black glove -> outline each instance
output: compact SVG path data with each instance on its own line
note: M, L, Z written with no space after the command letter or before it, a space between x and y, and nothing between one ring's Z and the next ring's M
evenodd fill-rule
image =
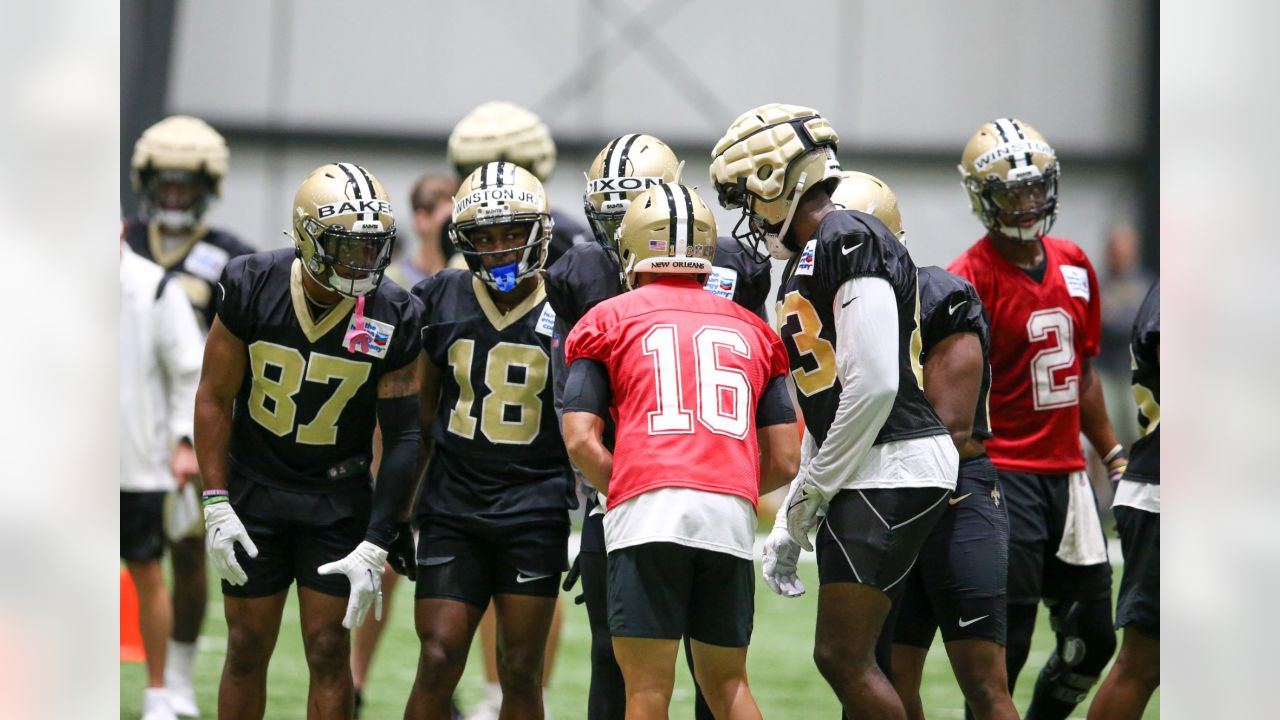
M406 577L412 581L416 581L417 567L416 550L412 531L408 523L402 523L397 526L397 533L388 550L387 561L395 572Z

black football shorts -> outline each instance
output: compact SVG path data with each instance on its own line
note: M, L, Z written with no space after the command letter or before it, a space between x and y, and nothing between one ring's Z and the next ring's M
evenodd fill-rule
M165 540L163 528L163 509L166 492L132 492L120 491L120 506L121 516L120 557L127 562L149 562L158 561L163 555Z
M936 628L940 627L944 641L979 639L1004 645L1006 641L1007 576L1009 529L1007 509L995 469L986 455L960 462L957 488L947 500L945 511L925 541L916 564L905 581L894 630L894 643L930 648Z
M483 523L438 516L425 516L421 521L418 542L418 574L414 597L458 600L482 608L487 607L493 595L504 594L557 597L559 593L560 576L567 568L569 526L567 511L543 512L518 524Z
M1116 613L1116 628L1132 627L1148 637L1158 639L1160 627L1160 515L1128 506L1115 506L1113 510L1124 556L1124 565Z
M816 550L820 583L851 582L868 585L887 593L902 581L912 567L927 536L947 506L945 501L951 494L948 489L937 487L907 487L899 488L842 490L830 501L826 516L817 529Z

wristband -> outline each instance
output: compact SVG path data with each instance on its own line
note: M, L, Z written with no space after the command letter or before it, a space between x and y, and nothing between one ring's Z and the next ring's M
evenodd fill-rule
M1109 465L1113 461L1124 454L1124 450L1122 444L1118 443L1102 458L1104 464Z
M202 507L210 507L210 506L222 503L229 503L229 497L226 495L213 495L215 496L205 497L202 501Z
M220 496L229 497L229 491L225 489L207 489L202 492L202 499L206 500L215 496Z

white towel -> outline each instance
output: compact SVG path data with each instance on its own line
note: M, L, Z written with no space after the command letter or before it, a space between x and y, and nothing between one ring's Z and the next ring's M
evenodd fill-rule
M197 522L201 521L203 516L200 502L196 494L196 483L188 482L181 491L169 493L165 498L164 517L164 526L165 534L171 542L176 542L187 537Z
M1069 501L1061 543L1056 553L1057 557L1067 564L1082 566L1099 564L1107 561L1106 544L1101 525L1094 493L1084 470L1070 473L1067 480L1069 487Z

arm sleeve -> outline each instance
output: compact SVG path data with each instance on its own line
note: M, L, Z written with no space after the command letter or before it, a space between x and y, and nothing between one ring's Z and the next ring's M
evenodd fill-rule
M892 408L898 389L899 346L897 304L892 288L886 280L876 277L860 277L845 281L836 293L833 305L837 333L836 352L837 376L841 384L839 401L826 439L801 472L829 499L836 494L863 462Z
M383 450L377 481L374 486L373 504L365 539L387 550L395 538L400 517L408 502L414 483L414 470L421 438L418 405L418 396L377 399L376 410L382 437Z
M190 439L194 437L194 401L201 369L204 344L187 296L178 283L169 281L154 305L158 361L164 375L166 394L166 417L169 434L170 447L183 437Z
M767 385L757 405L756 420L756 427L765 427L773 425L795 423L796 417L794 407L787 389L785 376L780 375L772 378Z
M553 404L557 420L562 420L564 409L564 395L569 369L566 359L566 339L571 327L557 314L554 324L553 339L550 350L550 355L553 391Z
M422 326L424 311L423 303L415 296L409 295L402 309L399 322L394 332L385 362L381 364L379 376L402 369L412 362L416 362L422 348Z
M565 388L563 412L588 412L606 419L610 417L609 410L612 402L610 382L607 369L604 363L597 360L584 358L576 361L570 366Z

